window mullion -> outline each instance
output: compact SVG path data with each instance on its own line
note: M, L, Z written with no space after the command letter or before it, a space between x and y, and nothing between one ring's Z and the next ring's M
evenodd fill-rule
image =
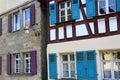
M69 20L67 18L67 3L65 3L65 21Z
M105 0L106 4L106 13L109 13L109 5L108 1L110 0Z

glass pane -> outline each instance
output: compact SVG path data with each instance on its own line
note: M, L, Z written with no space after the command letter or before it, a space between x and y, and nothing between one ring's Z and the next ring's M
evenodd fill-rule
M68 21L71 20L72 20L72 15L69 15L68 17Z
M114 62L114 74L115 78L120 78L120 62Z
M25 26L29 26L30 24L30 9L26 9L25 12Z
M111 78L111 63L109 62L105 62L103 63L104 71L104 78Z
M68 61L68 56L66 55L61 56L63 57L63 61Z
M68 13L66 14L71 15L72 13L71 9L68 9L67 11Z
M71 63L70 65L71 71L75 71L75 63Z
M71 71L71 77L75 77L75 71Z
M110 60L110 53L108 52L104 52L102 55L103 60Z
M65 8L65 4L63 2L61 5L61 9L64 8Z
M116 0L108 0L109 2L108 1L109 5L109 12L115 12L116 10Z
M74 54L72 55L70 55L70 60L73 61L74 61Z
M69 72L68 71L64 71L63 74L64 77L69 77Z
M64 22L65 21L65 17L61 17L61 22Z
M113 54L113 58L117 60L120 59L120 52L114 52Z
M63 71L68 71L68 64L67 63L63 63Z
M106 6L105 8L106 4L105 6L105 0L100 0L99 3L99 9L101 10L99 10L101 14L105 14L106 12Z
M88 56L88 60L94 60L94 53L93 52L88 52L87 54Z
M61 16L65 16L65 11L61 11Z
M67 7L71 7L71 2L67 2Z

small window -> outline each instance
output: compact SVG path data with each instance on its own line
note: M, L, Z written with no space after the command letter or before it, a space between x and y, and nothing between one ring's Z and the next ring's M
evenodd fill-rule
M14 31L20 30L20 13L18 12L14 14Z
M81 54L78 54L77 58L78 62L79 60L83 60L83 53L79 53Z
M20 54L16 54L15 56L14 54L14 73L20 73L21 65L21 59Z
M98 0L98 5L99 5L98 9L99 7L98 11L99 9L99 14L105 14L113 12L116 12L116 0Z
M30 8L28 8L24 10L23 13L23 25L24 27L29 26L30 26Z
M55 55L50 55L50 62L55 62Z
M28 53L27 52L24 56L24 73L30 73L30 54Z
M94 60L94 53L93 52L88 52L87 54L88 56L88 60Z
M59 8L59 14L60 22L68 21L72 19L72 15L71 2L67 1L69 2L64 2L60 3Z

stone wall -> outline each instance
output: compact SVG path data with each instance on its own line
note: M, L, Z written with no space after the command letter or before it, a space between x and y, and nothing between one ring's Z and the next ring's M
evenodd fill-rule
M46 57L46 26L47 25L46 22L46 9L41 9L41 4L35 0L31 2L26 4L22 4L22 6L18 6L12 10L1 15L2 21L2 35L0 37L0 56L2 56L2 72L0 76L0 80L47 80ZM31 50L36 50L37 52L37 74L35 75L27 75L21 74L17 75L13 74L11 75L7 75L7 57L6 57L8 53L14 54L17 53L21 53L19 54L26 52L33 51ZM24 7L28 5L32 4L35 3L36 19L36 24L30 27L29 29L29 33L25 33L25 30L21 22L21 29L19 31L8 33L8 14L11 13L12 13L17 10L23 9ZM44 71L44 75L42 74ZM43 59L45 60L42 60Z

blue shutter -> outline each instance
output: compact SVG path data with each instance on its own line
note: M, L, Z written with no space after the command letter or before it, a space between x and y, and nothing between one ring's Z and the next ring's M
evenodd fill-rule
M51 25L56 23L56 3L54 3L56 2L52 3L49 5L50 17L50 23Z
M95 16L96 14L95 1L96 0L86 0L86 13L88 18Z
M115 1L117 2L117 11L120 11L120 0Z
M53 54L49 54L49 75L51 79L55 78L56 80L57 76L57 61L56 57L57 57L55 53Z
M80 0L72 0L72 19L79 19L80 17Z
M77 75L77 79L80 79L81 80L85 78L86 76L86 72L84 68L85 64L85 55L84 51L77 51L76 54L76 67Z
M87 59L88 71L88 76L89 80L97 80L97 76L96 63L96 51L94 50L88 50L90 51L86 51L87 55Z

